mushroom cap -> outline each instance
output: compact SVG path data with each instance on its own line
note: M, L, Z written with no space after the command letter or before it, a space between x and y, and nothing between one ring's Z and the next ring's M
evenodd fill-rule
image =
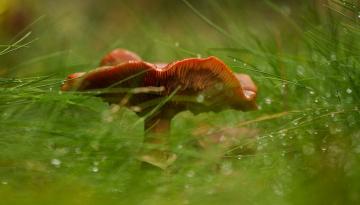
M106 101L110 103L118 103L123 102L127 97L125 105L131 107L138 106L138 114L142 115L152 109L166 98L166 102L162 109L167 111L171 117L177 113L184 110L189 110L196 114L208 111L220 111L227 108L231 108L245 111L257 108L255 100L256 100L257 88L249 76L244 74L234 74L222 61L215 57L202 58L204 59L192 58L177 61L167 65L161 64L153 64L138 60L132 59L113 66L104 66L88 72L79 74L79 73L70 75L64 84L61 89L64 91L72 90L77 91L86 91L91 90L124 88L128 89L143 88L161 88L158 92L147 92L130 94L113 92L98 94Z

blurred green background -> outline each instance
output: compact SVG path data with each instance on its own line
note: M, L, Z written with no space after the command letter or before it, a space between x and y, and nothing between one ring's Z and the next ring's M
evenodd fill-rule
M360 51L359 2L334 0L283 1L217 0L206 1L184 0L116 0L100 1L0 0L0 204L7 204L360 204L360 116L358 107L360 94ZM188 112L181 113L173 119L171 135L171 149L179 158L172 167L165 171L142 168L135 154L142 147L143 133L143 121L128 109L110 106L93 96L58 92L62 81L68 74L79 71L87 71L97 67L102 56L116 47L125 48L136 52L148 62L169 62L188 57L203 57L214 55L222 59L235 71L251 75L259 88L258 102L259 110L245 113L231 110L215 113L204 113L196 116Z

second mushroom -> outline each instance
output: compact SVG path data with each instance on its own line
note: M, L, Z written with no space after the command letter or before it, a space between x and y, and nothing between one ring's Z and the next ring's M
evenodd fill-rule
M128 107L144 118L145 137L144 142L152 148L144 148L139 156L140 160L164 169L175 161L176 155L168 151L171 120L178 112L188 110L196 114L201 112L216 111L227 109L232 109L245 111L256 109L256 103L257 87L249 76L244 74L233 73L229 67L216 57L200 58L190 58L167 64L157 64L145 62L135 53L122 49L116 49L108 54L101 60L100 67L88 72L75 73L68 76L61 88L62 91L101 91L97 95L110 104L120 104ZM133 91L131 92L122 92L122 89Z

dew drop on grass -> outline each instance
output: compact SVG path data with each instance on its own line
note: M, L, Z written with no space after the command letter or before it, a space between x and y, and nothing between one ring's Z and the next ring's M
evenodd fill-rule
M275 194L279 196L284 196L284 191L283 187L279 184L275 184L277 185L273 185L272 188Z
M342 132L342 129L341 128L337 128L334 130L338 133Z
M349 94L353 93L351 92L353 91L349 88L345 91Z
M203 103L205 98L204 95L201 94L197 96L196 101L199 103Z
M285 151L282 151L281 154L282 157L285 157L286 153Z
M92 172L97 173L99 170L100 169L96 166L93 166L91 169Z
M326 152L327 148L325 147L321 147L321 151L324 152Z
M300 76L304 76L304 74L305 70L303 66L299 65L298 64L296 71L297 69L297 74Z
M237 62L237 61L234 57L233 62Z
M310 95L314 95L316 93L312 90L310 91L309 92Z
M55 158L51 160L51 164L57 168L61 166L62 163L59 159Z
M269 105L272 103L272 99L270 98L265 98L265 103Z
M337 58L336 54L331 54L331 59L332 61L336 61L337 59Z
M193 187L189 184L187 184L183 187L187 190L190 190L191 191Z
M3 185L7 185L9 183L6 181L2 181L1 184Z
M174 45L175 47L179 47L180 45L180 43L179 42L175 42Z
M187 172L186 176L189 178L190 178L194 177L195 173L193 170L191 170Z

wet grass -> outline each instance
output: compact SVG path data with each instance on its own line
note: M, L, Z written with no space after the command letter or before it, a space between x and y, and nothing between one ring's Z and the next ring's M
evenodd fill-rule
M62 13L48 14L31 26L32 33L24 32L18 37L0 49L1 66L5 73L0 82L0 197L4 204L184 204L358 204L360 200L360 125L359 101L360 93L359 47L360 30L356 6L349 2L340 7L332 4L322 7L323 11L316 10L309 2L300 6L294 14L289 14L289 9L267 1L261 4L269 13L269 21L258 15L253 16L266 24L275 19L277 23L268 26L256 25L246 17L246 11L241 15L228 9L239 5L233 1L210 1L205 7L186 0L176 5L182 8L164 12L154 17L146 12L133 17L140 12L129 3L122 5L128 8L126 16L133 19L135 28L124 31L128 25L122 21L120 28L110 27L118 24L103 25L81 24L87 36L63 22L69 19ZM244 113L237 111L229 110L218 113L204 113L196 116L188 112L177 115L173 121L171 135L171 150L179 156L173 167L165 171L154 168L144 168L136 158L143 141L143 125L137 116L129 110L118 106L110 106L90 94L86 95L59 92L59 88L66 75L75 71L89 70L96 67L101 56L114 47L124 47L136 51L148 61L169 61L186 57L215 55L221 58L235 71L250 74L259 86L258 111ZM59 33L59 27L71 33L71 38ZM184 18L175 20L177 26L171 26L173 16ZM172 27L165 31L162 24ZM159 22L147 21L156 18ZM168 15L170 20L163 19Z

